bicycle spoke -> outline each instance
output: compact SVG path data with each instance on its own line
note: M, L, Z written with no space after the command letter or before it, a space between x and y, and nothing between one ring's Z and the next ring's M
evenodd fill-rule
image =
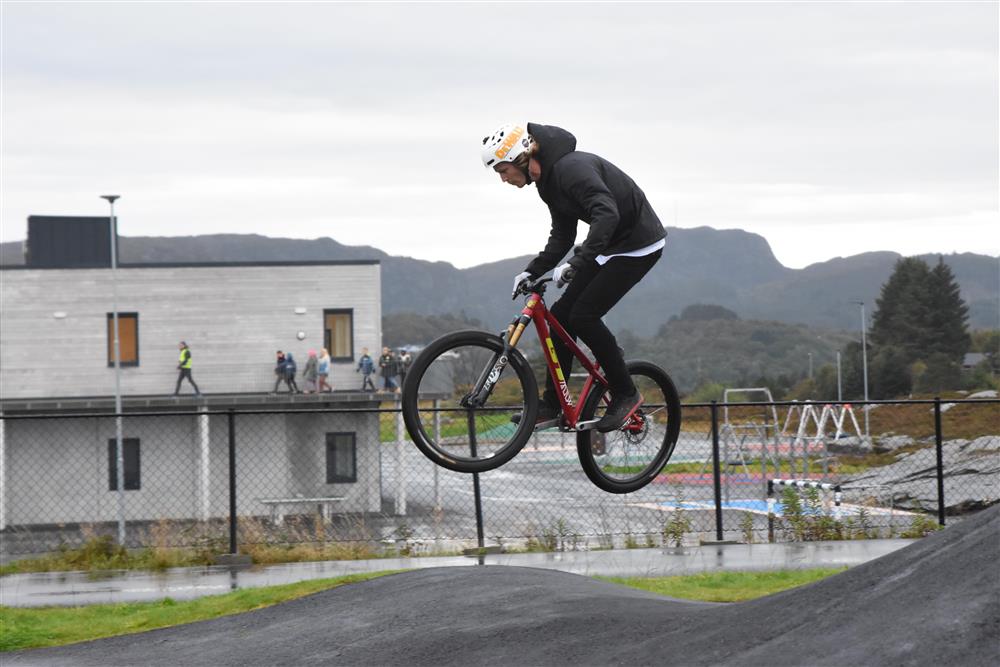
M404 415L412 440L435 462L466 472L489 469L497 460L514 455L530 435L530 429L519 428L518 421L512 418L523 413L529 394L534 401L535 386L530 369L524 361L509 362L496 377L490 377L492 387L488 396L476 395L476 387L482 387L493 371L503 349L500 339L484 332L458 332L436 341L417 356L404 393ZM530 394L524 389L531 386Z
M578 451L585 470L593 482L605 490L621 493L637 490L650 482L664 465L673 449L673 441L670 434L679 428L679 403L674 387L662 370L650 364L638 362L630 365L630 373L643 398L643 404L627 422L618 430L601 435L593 433L579 434L578 439ZM590 398L586 410L595 418L601 418L606 411L609 395L606 391L603 396Z

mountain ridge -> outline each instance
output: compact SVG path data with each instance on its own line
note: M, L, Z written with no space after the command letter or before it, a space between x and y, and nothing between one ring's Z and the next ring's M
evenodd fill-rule
M870 316L881 287L902 255L892 251L875 251L818 262L801 269L787 268L776 259L765 237L740 229L670 228L662 260L612 311L610 324L617 330L627 329L639 335L652 335L662 323L692 303L713 303L732 309L745 319L771 320L831 329L854 330L860 326L858 301L865 301ZM506 292L513 276L522 270L532 255L513 257L461 269L446 262L391 255L373 246L348 246L326 236L311 240L269 237L256 234L213 234L177 237L120 237L121 262L281 261L376 259L383 265L383 309L385 313L459 314L482 321L487 328L501 328L515 311ZM971 328L997 328L1000 324L1000 258L972 253L940 254L954 272L970 311ZM0 243L0 266L23 265L22 241ZM937 262L938 254L919 256L932 264Z

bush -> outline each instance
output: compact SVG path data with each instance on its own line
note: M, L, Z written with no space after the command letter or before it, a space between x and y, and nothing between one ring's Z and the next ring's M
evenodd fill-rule
M687 402L700 403L705 403L713 401L722 401L725 388L723 384L712 382L703 383L686 397Z
M915 391L923 393L939 393L943 391L958 389L962 386L961 368L951 357L943 353L934 353L926 361L926 368L915 380Z

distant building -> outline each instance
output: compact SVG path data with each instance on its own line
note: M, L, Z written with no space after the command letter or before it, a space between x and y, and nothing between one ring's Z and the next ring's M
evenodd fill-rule
M965 370L970 370L982 362L988 359L987 355L983 353L966 353L963 358L962 367Z
M173 394L176 379L179 341L187 341L193 355L193 376L204 394L265 393L273 389L276 350L294 353L301 373L309 349L328 348L332 358L331 383L335 389L355 388L354 362L361 348L379 349L381 334L380 268L377 261L337 262L180 264L120 264L118 272L118 303L123 396ZM0 399L106 396L114 392L111 270L107 269L24 267L3 267L0 311L3 329L3 345L0 354Z
M377 261L120 264L117 276L123 407L125 412L186 412L191 414L124 419L127 514L130 520L171 518L204 520L227 512L226 479L227 430L224 418L206 416L207 408L264 409L295 403L294 407L378 407L376 397L362 393L354 369L360 348L379 349L381 341L380 265ZM0 529L23 524L113 521L116 515L113 417L114 401L112 274L100 248L109 244L108 227L85 220L75 229L71 219L31 216L42 221L29 238L26 266L1 268L0 413L8 419L0 420ZM339 497L335 512L380 510L377 413L303 415L266 414L238 419L237 437L243 470L239 502L241 515L266 515L276 507L261 500ZM332 394L305 396L272 395L276 350L294 353L301 376L309 350L330 350ZM205 397L195 401L186 382L180 398L173 398L181 340L188 342L193 356L193 376ZM70 419L41 419L53 413L85 415Z

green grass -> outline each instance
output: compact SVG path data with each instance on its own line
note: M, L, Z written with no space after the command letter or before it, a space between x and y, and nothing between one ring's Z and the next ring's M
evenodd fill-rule
M517 428L510 420L511 415L518 411L515 406L508 409L493 411L481 411L475 415L476 431L480 437L500 437L509 438ZM462 408L455 407L451 409L441 409L441 429L440 433L442 438L457 437L466 437L468 433L468 422ZM397 441L396 420L395 415L385 415L380 422L380 442L385 443L393 443ZM431 422L433 413L428 410L426 414L425 427L429 435L433 432ZM404 427L403 438L409 438Z
M77 548L63 547L47 555L22 559L0 566L0 576L40 572L72 571L77 572L99 572L117 570L137 570L162 571L170 568L213 565L216 556L226 552L225 544L208 545L197 549L154 546L130 551L117 546L111 536L95 536ZM243 520L240 527L255 540L239 545L239 553L250 556L255 565L297 562L391 558L401 556L451 556L461 554L460 550L435 550L413 554L409 543L399 548L381 548L369 539L334 542L324 542L322 534L318 535L315 528L297 529L289 521L287 538L293 542L273 544L268 541L266 531L256 520Z
M848 455L833 456L827 467L827 472L840 475L854 475L878 467L896 462L898 454L914 451L922 447L915 444L886 454ZM712 465L703 461L688 461L690 462L669 463L661 470L661 474L712 474ZM602 466L603 470L616 474L636 473L642 471L642 466L619 466L614 464ZM781 471L795 465L789 474L793 476L801 473L801 460L796 460L793 464L784 459L781 463ZM808 475L818 475L824 472L822 463L811 459L808 465ZM761 461L755 458L746 460L746 464L751 474L761 471ZM740 464L735 466L723 466L723 470L743 474L743 466ZM773 466L769 461L768 469L773 471Z
M822 568L802 570L784 570L760 572L715 572L693 575L656 578L643 578L597 577L600 579L676 598L714 602L738 602L768 595L809 583L845 571L847 567L837 568Z
M50 554L34 558L19 560L0 566L0 576L32 572L117 570L122 569L141 569L159 571L175 567L186 567L212 564L214 554L207 549L191 549L152 547L130 552L116 544L110 535L92 537L77 549L64 546Z
M239 590L231 593L179 602L168 598L157 602L122 604L106 604L75 607L55 607L21 608L0 606L0 652L59 645L150 630L254 610L346 584L354 583L394 573L386 571L306 581L283 585Z

